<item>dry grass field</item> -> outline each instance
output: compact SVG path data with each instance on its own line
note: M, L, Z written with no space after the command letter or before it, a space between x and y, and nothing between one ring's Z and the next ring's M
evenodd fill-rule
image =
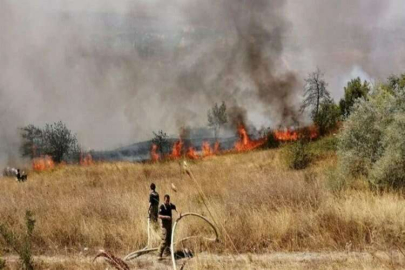
M354 189L334 192L328 187L326 173L337 161L333 153L323 153L306 170L296 171L287 168L282 159L282 149L278 149L210 157L196 162L189 161L189 166L205 193L212 211L220 226L221 242L213 244L194 243L194 247L209 254L216 254L220 256L237 256L241 254L269 254L275 252L363 252L400 250L405 245L405 197L399 193L387 192L379 194L368 190L360 185ZM36 220L33 242L34 254L48 256L93 256L100 249L109 250L121 256L145 246L147 240L146 225L149 185L154 182L162 198L165 193L170 193L173 202L181 212L194 212L202 214L210 218L195 185L183 171L180 160L153 164L101 163L89 167L73 166L63 166L41 173L31 173L27 182L18 183L8 178L0 178L0 221L18 234L24 231L24 212L31 209ZM373 269L387 269L385 263L373 259L364 262L346 259L328 264L321 263L319 267L305 264L273 263L250 266L245 269ZM197 220L188 219L180 227L180 235L211 234L209 228ZM193 263L195 269L228 269L243 268L224 263L220 267L212 260L204 263ZM12 251L0 238L0 253L4 256L12 256ZM78 265L65 264L61 269L81 269ZM100 263L82 269L104 269ZM177 187L177 193L171 189L172 183ZM48 264L44 269L58 269ZM158 240L158 235L154 234L154 245Z

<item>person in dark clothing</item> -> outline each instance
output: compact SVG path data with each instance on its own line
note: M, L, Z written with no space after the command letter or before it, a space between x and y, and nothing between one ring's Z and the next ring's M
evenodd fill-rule
M158 221L158 215L159 199L159 195L157 191L156 193L156 186L153 182L150 186L151 191L149 197L149 207L148 211L149 215L149 219L154 223L157 223Z
M161 218L162 232L162 239L160 246L158 250L158 258L161 259L164 251L170 252L171 239L172 227L172 210L175 210L177 213L176 207L175 205L170 203L170 196L166 194L164 197L164 202L159 208L159 214L158 216L160 220Z
M23 172L20 171L20 169L17 169L17 172L16 177L18 182L23 182L27 180L27 175Z
M21 174L20 169L17 169L17 173L16 176L18 181L21 181Z

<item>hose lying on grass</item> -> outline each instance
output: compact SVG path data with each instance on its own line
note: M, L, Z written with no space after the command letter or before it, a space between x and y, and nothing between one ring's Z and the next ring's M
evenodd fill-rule
M146 254L153 251L157 251L159 249L157 248L150 248L151 234L150 218L148 216L147 229L148 237L147 244L144 248L137 251L131 253L127 255L124 259L126 261L128 261L138 257L144 254Z
M171 242L171 246L170 248L171 252L171 256L174 270L177 270L175 254L174 250L175 246L177 243L181 243L191 239L200 238L204 239L205 241L218 242L219 238L218 236L218 232L216 228L212 222L203 216L200 215L195 213L187 213L180 215L180 216L176 221L172 229ZM203 220L209 224L213 230L215 234L215 238L210 238L199 236L195 236L187 237L182 239L176 243L174 242L175 238L175 234L176 228L179 223L180 220L188 216L192 216L197 217Z
M174 270L177 270L176 260L175 255L176 254L174 250L176 245L192 239L200 238L206 241L217 242L219 241L219 238L217 229L212 222L205 217L201 215L194 213L184 213L176 220L172 229L171 244L171 257ZM210 225L214 232L215 236L211 238L200 236L192 236L184 238L180 240L175 243L175 234L177 226L181 220L183 220L187 217L196 217L201 219ZM149 248L150 238L150 223L148 219L148 243L146 247L137 251L131 253L126 256L123 261L119 258L107 252L102 251L96 256L94 260L100 257L102 257L112 266L119 270L129 270L129 267L124 261L129 261L134 259L142 255L158 250L158 248Z

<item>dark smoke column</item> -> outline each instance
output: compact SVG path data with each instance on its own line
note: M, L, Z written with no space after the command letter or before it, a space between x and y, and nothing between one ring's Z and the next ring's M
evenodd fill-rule
M190 21L196 26L203 24L213 28L224 36L210 52L222 64L218 70L216 77L207 88L212 89L220 89L215 93L216 99L226 100L230 107L240 107L249 112L259 105L264 108L265 117L270 119L275 124L293 124L297 119L297 89L301 88L295 74L287 70L282 58L284 44L284 40L289 28L285 15L285 1L279 0L224 0L220 1L208 1L202 11L191 13ZM201 66L205 64L203 59L196 67L201 70L200 74L208 74ZM205 70L212 69L214 61L206 62ZM204 12L208 12L209 8L213 11L213 15L206 13L207 19L203 17Z

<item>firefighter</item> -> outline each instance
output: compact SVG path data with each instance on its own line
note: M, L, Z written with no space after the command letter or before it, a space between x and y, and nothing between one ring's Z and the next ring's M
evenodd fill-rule
M158 216L160 220L161 218L162 240L160 246L158 250L158 259L161 260L164 252L170 253L171 236L172 230L172 210L175 210L177 213L176 207L174 204L170 203L170 197L167 193L164 197L164 203L160 206L159 210L159 214Z
M156 193L156 185L153 183L151 183L150 187L151 191L149 197L149 210L148 208L149 217L150 221L154 224L157 224L158 222L158 217L159 199L159 195L157 191Z

